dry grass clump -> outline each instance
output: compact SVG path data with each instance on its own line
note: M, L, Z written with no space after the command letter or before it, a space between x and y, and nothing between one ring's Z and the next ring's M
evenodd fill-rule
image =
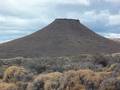
M27 74L27 70L26 70L22 67L13 66L9 67L9 68L5 70L4 74L3 81L7 82L11 82L24 81L25 78L28 73Z
M74 85L76 86L71 89L73 90L86 90L84 85L79 85L81 84L77 85Z
M95 72L91 70L87 69L83 70L80 70L76 71L72 70L64 72L63 74L58 72L50 73L46 74L42 74L36 77L34 81L28 85L28 89L26 90L98 90L102 81L111 75L111 72Z
M18 90L18 87L13 83L7 83L3 82L1 83L0 84L0 90Z
M79 76L81 80L80 82L85 85L87 89L89 88L90 89L94 89L98 88L100 83L103 79L100 75L101 74L98 74L90 70L80 70L79 72L78 70Z
M65 72L61 78L60 81L61 86L60 84L60 90L76 90L75 87L76 88L80 85L81 87L81 85L85 87L83 88L81 88L84 90L88 89L92 90L96 90L98 89L100 84L104 79L110 75L111 75L111 72L93 72L92 70L86 69L85 70L81 70L75 71L72 70L72 71ZM81 90L82 89L80 88L78 89L77 90Z
M73 70L65 71L63 73L57 72L47 73L43 73L39 75L33 75L34 79L31 80L31 83L30 81L26 81L26 77L28 77L28 71L22 67L12 66L5 70L4 74L3 81L1 79L0 84L0 90L120 90L120 74L114 75L114 73L116 73L116 68L118 71L119 65L111 65L109 68L103 71L96 72L92 70L88 69Z
M19 88L16 90L26 90L28 83L29 82L22 82L20 81L16 83L16 86Z
M59 86L58 81L62 74L58 72L54 72L54 73L45 74L41 74L38 76L36 78L33 82L32 84L29 84L27 90L56 90L57 87L58 89L58 84Z
M0 90L26 90L27 85L28 81L27 83L28 75L28 71L22 67L12 66L11 66L5 70L4 74L3 81L1 81L0 86Z
M58 81L62 74L63 73L55 72L54 73L50 73L45 75L44 74L37 77L36 80L36 81L40 80L41 81L42 80L44 84L44 89L47 90L51 90L55 89L56 90L59 86L59 82Z
M71 70L67 72L64 72L64 73L60 79L60 85L59 89L62 90L85 90L85 86L81 84L83 83L80 83L80 78L78 73L76 72L78 71Z

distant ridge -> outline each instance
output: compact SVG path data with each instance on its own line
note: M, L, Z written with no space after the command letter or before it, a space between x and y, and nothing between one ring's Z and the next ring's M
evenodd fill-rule
M115 42L120 42L120 38L109 38L112 40L117 41Z
M32 34L25 37L14 40L6 43L0 44L0 58L8 58L20 56L25 57L30 57L49 56L57 56L74 55L85 54L104 53L115 53L120 52L120 44L111 40L105 38L95 33L88 28L82 24L81 24L79 20L71 19L57 19L44 28Z

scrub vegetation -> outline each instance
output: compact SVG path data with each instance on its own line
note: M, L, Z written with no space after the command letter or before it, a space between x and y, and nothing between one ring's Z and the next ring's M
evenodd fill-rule
M100 54L90 55L86 54L82 54L78 56L73 56L53 57L47 57L27 58L19 57L7 59L0 59L0 90L120 90L120 54L114 54L104 55Z

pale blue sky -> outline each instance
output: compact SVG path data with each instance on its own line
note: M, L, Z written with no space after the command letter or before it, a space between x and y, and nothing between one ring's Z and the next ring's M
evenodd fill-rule
M3 42L18 38L29 34L38 30L50 23L55 19L58 18L67 18L78 19L84 24L90 28L94 31L106 37L115 38L120 37L120 0L0 0L0 42Z

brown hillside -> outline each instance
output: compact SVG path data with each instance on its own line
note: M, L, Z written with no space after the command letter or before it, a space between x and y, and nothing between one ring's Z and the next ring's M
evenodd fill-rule
M120 42L120 38L112 38L110 39L118 42Z
M8 42L0 45L0 57L2 58L11 57L15 57L20 56L27 57L46 56L60 56L71 55L75 55L93 53L113 53L120 52L120 44L111 40L105 38L95 33L85 26L78 21L80 20L68 19L56 19L56 20L46 27L32 34L25 37Z

